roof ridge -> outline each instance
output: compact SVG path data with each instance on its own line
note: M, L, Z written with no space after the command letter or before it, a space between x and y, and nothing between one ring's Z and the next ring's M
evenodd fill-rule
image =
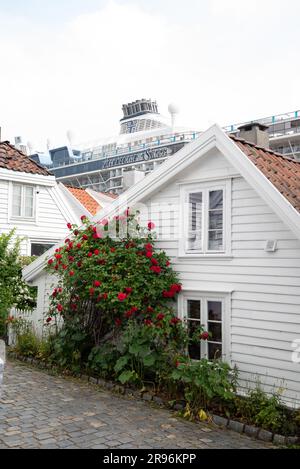
M286 156L269 148L264 147L236 136L232 134L229 134L229 137L233 140L239 142L243 143L241 144L246 144L250 146L259 150L263 150L263 151L274 155L280 157L284 160L300 164L300 161L295 160L292 158Z

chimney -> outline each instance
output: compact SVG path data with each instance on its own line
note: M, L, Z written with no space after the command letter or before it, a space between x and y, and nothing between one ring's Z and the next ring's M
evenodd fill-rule
M244 124L238 128L239 132L238 137L254 144L260 147L269 148L269 139L268 126L257 122L251 122L253 123Z
M145 177L145 173L142 171L135 169L129 169L123 171L123 190L127 190L130 188Z

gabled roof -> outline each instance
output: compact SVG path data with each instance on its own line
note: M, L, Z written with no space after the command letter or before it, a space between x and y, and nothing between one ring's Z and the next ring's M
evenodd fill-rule
M117 195L110 193L96 192L88 189L78 188L67 186L65 186L69 192L73 195L82 206L93 216L108 203L110 203L117 198Z
M87 209L89 213L93 216L102 208L99 203L97 203L95 199L84 189L80 188L75 188L67 186L67 188L72 195L78 200L83 207Z
M0 168L15 171L34 174L48 176L52 175L49 171L34 161L26 155L12 145L7 141L5 142L0 142Z
M300 164L284 158L268 150L259 148L252 144L227 135L218 125L214 125L206 131L202 133L198 139L183 148L168 159L155 170L100 211L93 219L96 222L107 217L110 217L150 198L153 194L157 194L161 188L177 177L179 173L206 156L209 151L217 148L228 160L236 170L272 208L275 212L290 228L300 240L299 182L299 172ZM48 253L43 255L23 270L25 280L31 280L43 270Z
M251 143L233 136L230 136L235 143L264 175L288 201L300 213L300 162L287 158L280 154L257 146Z

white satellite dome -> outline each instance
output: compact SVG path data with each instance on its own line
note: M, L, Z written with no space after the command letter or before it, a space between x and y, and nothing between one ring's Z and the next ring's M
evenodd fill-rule
M174 103L170 103L168 107L168 110L170 114L178 114L179 112L179 107Z

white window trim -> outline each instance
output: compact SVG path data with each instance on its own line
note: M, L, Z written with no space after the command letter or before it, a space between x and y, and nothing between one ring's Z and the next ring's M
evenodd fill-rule
M186 323L187 315L187 304L188 300L201 301L201 315L204 311L204 318L206 322L204 325L207 326L206 307L204 309L202 303L210 301L220 301L222 304L222 360L230 364L231 364L230 335L231 302L231 293L222 293L216 292L214 293L206 291L195 291L191 290L189 291L183 291L178 298L178 310L179 312L178 317ZM202 353L202 347L205 351L206 344L201 344L201 355ZM202 317L199 324L203 324ZM208 358L203 355L203 358Z
M31 184L24 184L23 182L13 181L9 181L9 193L8 216L8 221L32 223L36 223L37 219L37 199L36 194L39 190L38 186ZM21 202L22 205L21 210L22 213L24 202L24 187L33 187L33 217L15 216L13 214L13 185L18 185L22 187Z
M178 257L191 258L232 258L231 247L231 192L232 182L230 178L225 180L220 180L201 182L194 184L180 185L180 206L179 215L181 223L180 224L180 233ZM189 225L189 210L187 210L187 199L190 193L200 192L204 190L206 191L223 190L223 241L224 249L221 251L213 251L205 250L201 251L193 250L187 250L187 236ZM208 233L207 227L208 225L208 207L206 203L203 212L204 230L203 243L204 249L206 248Z

